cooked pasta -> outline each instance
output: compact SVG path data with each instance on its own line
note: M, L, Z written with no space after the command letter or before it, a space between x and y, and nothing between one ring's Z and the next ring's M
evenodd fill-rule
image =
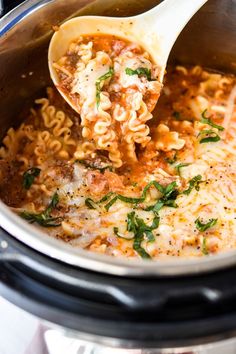
M10 128L5 137L0 152L0 197L10 207L29 222L37 224L49 234L74 246L116 257L158 259L170 257L201 257L236 248L236 210L235 206L236 192L236 77L207 71L198 66L169 68L162 94L155 110L153 109L158 96L157 81L149 81L144 76L120 74L127 68L136 69L141 63L133 65L135 60L142 61L143 66L154 70L149 56L138 47L121 41L111 46L112 40L103 39L108 51L100 52L99 41L91 37L72 43L66 56L55 64L61 76L79 97L75 95L81 114L73 112L54 89L48 89L46 98L38 99L25 121L16 129ZM91 88L93 95L87 95L91 82L87 85L84 80L88 68L97 68L98 62L105 65L93 80L107 72L112 64L116 76L104 81L100 95L99 107L96 106L96 87ZM125 87L124 98L120 97L121 87ZM115 56L111 55L115 47L117 51ZM76 68L69 65L76 62ZM146 97L147 85L149 93Z
M144 148L150 140L149 127L146 123L152 118L151 112L155 106L159 95L161 85L158 80L159 71L157 66L153 64L148 53L137 45L113 36L94 35L79 38L76 42L71 43L67 52L54 66L58 74L60 82L59 88L66 93L75 104L81 118L82 136L89 141L93 141L97 150L107 151L113 166L119 168L128 159L133 162L137 162L136 149L137 144Z

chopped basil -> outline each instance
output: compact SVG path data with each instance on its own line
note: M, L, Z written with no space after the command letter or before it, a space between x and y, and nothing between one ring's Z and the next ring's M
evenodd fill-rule
M99 200L95 202L92 198L86 198L85 201L85 205L90 209L95 209L97 208L97 204L99 204L108 200L109 200L109 198L113 195L115 194L112 192L110 192L108 193Z
M154 213L158 213L161 208L165 206L176 208L178 207L178 206L175 201L177 197L179 194L178 190L176 190L176 187L177 185L175 181L166 186L167 187L162 187L162 190L160 191L163 195L155 204L147 207L143 210L149 211L153 211Z
M200 141L200 144L212 142L217 142L221 139L219 135L213 130L211 129L207 129L209 130L202 130L199 134L198 136L203 136ZM205 115L207 110L205 110L202 112L202 116L201 123L207 124L220 131L223 131L224 129L225 128L219 125L218 125L211 121L211 119L206 117Z
M25 211L21 213L20 216L28 221L30 222L28 223L33 223L35 222L44 227L56 227L61 225L61 217L56 217L54 218L50 216L48 217L43 213L37 214L29 213Z
M151 186L154 186L158 191L164 195L165 196L161 199L163 200L165 205L167 205L168 204L166 202L170 199L176 199L177 195L176 193L179 193L175 190L176 184L176 182L171 182L168 186L164 187L157 182L156 181L152 181L146 185L143 190L142 194L140 198L125 197L125 196L119 194L115 196L112 200L110 200L108 204L105 205L105 209L107 210L118 200L120 200L127 203L133 204L137 204L145 201L147 193ZM155 206L151 206L144 210L153 210L152 208ZM172 198L172 193L174 193L176 198ZM173 205L168 205L171 206Z
M221 139L220 138L218 135L214 135L216 136L213 136L201 139L200 143L202 144L202 143L217 142Z
M159 216L155 216L155 217L151 226L146 225L144 221L140 218L135 215L135 212L131 212L128 216L128 218L130 214L130 219L132 220L130 223L130 227L129 231L132 231L134 234L134 238L133 247L136 252L143 258L148 259L152 258L151 257L145 250L141 245L145 235L146 235L147 238L149 242L151 242L155 241L155 240L153 233L151 232L159 226L159 220L160 220Z
M144 210L147 211L152 211L156 213L158 213L161 208L166 204L160 199L161 200L159 200L153 205L151 205L145 208Z
M170 158L171 157L165 158L165 161L170 164L174 164L176 162L177 158L177 152L175 152L173 156Z
M56 208L56 207L59 202L59 197L57 193L53 193L55 194L53 195L51 201L48 206L46 210L47 210L48 213L51 213L52 209Z
M132 240L133 238L134 237L130 238L126 237L125 236L120 234L119 231L118 227L114 227L113 230L115 235L120 238L128 240Z
M111 206L117 201L118 197L119 196L116 196L108 202L105 206L105 209L108 211Z
M211 130L202 130L199 134L198 136L205 136L200 140L200 144L212 142L217 142L222 139L220 137L215 131Z
M151 229L153 230L158 228L160 223L160 216L156 213L154 214L155 216L152 222Z
M151 259L151 257L141 245L142 242L144 238L144 235L141 233L137 233L134 238L133 249L144 259Z
M135 232L136 228L135 226L136 222L136 218L134 210L133 212L128 213L127 216L127 231L130 231Z
M187 190L183 191L183 194L189 195L194 188L195 188L195 190L199 191L200 189L200 183L202 183L202 176L200 175L198 175L194 177L188 182L189 184L189 188Z
M208 221L210 222L205 223L205 224L201 222L199 218L198 217L195 221L196 228L200 231L203 232L212 227L217 223L218 219L213 219L213 218Z
M20 214L21 217L25 219L31 223L35 222L44 227L56 227L61 225L61 222L62 218L60 217L53 217L50 215L53 209L55 209L59 201L59 198L57 193L56 192L53 196L51 201L46 209L42 212L37 214L33 213L28 213L30 212L25 211Z
M156 214L152 222L152 223L151 227L146 224L145 224L144 220L140 218L136 215L134 211L133 211L127 214L127 231L132 232L134 235L132 239L133 239L133 247L136 252L143 258L149 259L151 258L150 256L141 245L142 241L143 242L145 235L149 242L151 242L156 241L152 231L157 228L158 228L160 220L160 216ZM114 227L114 233L119 237L127 239L129 239L121 236L117 227Z
M107 201L109 202L103 207L108 211L113 204L118 200L120 200L126 203L134 204L133 208L136 208L138 203L141 203L145 201L147 193L151 186L154 186L163 196L153 205L152 205L142 209L148 211L153 211L155 215L163 206L166 206L176 208L178 207L175 200L179 194L178 190L176 188L177 185L175 181L164 187L155 181L152 181L145 186L141 195L139 198L128 197L118 194L111 192L105 195L101 200L95 201L90 198L86 198L85 203L88 208L92 209L96 209L100 203Z
M96 89L96 101L97 107L99 106L100 102L101 87L101 83L114 75L114 69L112 68L110 68L108 72L98 78L95 83Z
M146 76L147 80L149 81L153 80L151 78L151 70L147 68L143 67L141 67L134 70L130 68L126 68L125 71L125 73L130 76L132 75L145 76Z
M151 242L155 241L154 235L153 235L152 231L157 228L158 228L160 220L160 218L158 214L156 214L152 222L152 225L150 226L146 225L143 219L140 218L136 216L135 212L134 211L130 213L128 213L127 218L127 231L130 231L136 233L137 231L146 234L147 239L148 237L149 242Z
M98 201L97 203L95 202L90 198L86 198L85 201L85 205L90 209L96 209L97 207L97 205Z
M201 123L207 124L221 131L225 130L223 129L225 128L221 126L216 124L215 123L211 121L211 119L206 117L205 115L207 111L207 109L206 109L202 112L201 116L202 115Z
M189 163L181 163L177 165L176 164L175 168L178 174L181 175L180 170L181 168L186 167L190 165Z
M23 177L23 186L25 189L29 189L33 183L35 178L35 177L39 176L41 169L34 167L31 168L24 172Z
M112 192L110 192L108 193L100 199L100 202L104 202L108 200L110 197L111 196L115 193Z
M202 247L202 252L204 255L208 255L209 253L207 247L206 241L207 241L206 237L203 238Z

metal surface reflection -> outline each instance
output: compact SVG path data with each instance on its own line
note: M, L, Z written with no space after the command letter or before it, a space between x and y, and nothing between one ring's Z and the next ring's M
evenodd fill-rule
M9 127L19 125L23 117L20 113L24 106L25 110L32 105L33 99L43 94L46 86L52 84L48 72L47 58L48 42L54 26L58 25L63 21L76 15L95 14L99 15L120 16L134 15L149 9L160 2L153 0L140 1L132 0L127 3L121 0L112 0L108 1L100 0L45 0L41 1L35 0L28 0L0 21L0 67L5 69L0 71L0 98L1 102L0 111L1 122L0 129L0 140ZM234 37L236 9L235 2L231 0L209 0L194 17L177 40L170 57L170 62L198 64L218 70L236 71L236 42ZM53 243L32 229L27 228L17 220L13 221L13 217L8 209L1 205L1 223L3 227L9 226L8 231L20 240L30 245L37 250L69 263L91 269L97 269L101 271L120 275L175 274L185 274L186 270L191 274L223 267L235 264L236 259L234 254L220 255L208 260L199 260L181 264L180 260L173 262L168 266L168 262L158 265L128 264L109 259L103 260L97 255L84 255L79 251L74 254L64 245Z

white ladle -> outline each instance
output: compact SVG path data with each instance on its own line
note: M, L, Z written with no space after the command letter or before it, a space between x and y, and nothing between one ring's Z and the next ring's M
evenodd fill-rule
M60 88L60 84L57 72L52 64L58 61L66 52L71 42L83 35L89 35L98 33L113 35L125 38L133 42L140 44L151 56L153 60L160 68L160 74L158 80L162 82L165 71L166 63L171 49L179 34L189 20L207 0L165 0L152 9L142 14L136 16L123 18L95 16L82 16L71 19L62 24L54 34L50 43L48 56L50 75L56 87L67 102L77 111L76 107L73 103Z

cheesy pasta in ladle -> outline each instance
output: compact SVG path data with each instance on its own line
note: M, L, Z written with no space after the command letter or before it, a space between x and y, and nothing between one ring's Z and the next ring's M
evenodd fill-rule
M144 149L151 139L147 123L152 117L152 112L159 97L161 85L158 80L159 72L158 66L153 64L149 54L138 45L113 36L103 35L93 35L80 38L71 43L65 55L53 64L58 74L60 90L64 91L66 95L70 97L81 118L82 134L84 141L89 143L89 151L78 151L77 158L84 158L88 152L99 150L106 151L114 167L120 167L124 161L135 162L137 158L135 150L137 145Z

